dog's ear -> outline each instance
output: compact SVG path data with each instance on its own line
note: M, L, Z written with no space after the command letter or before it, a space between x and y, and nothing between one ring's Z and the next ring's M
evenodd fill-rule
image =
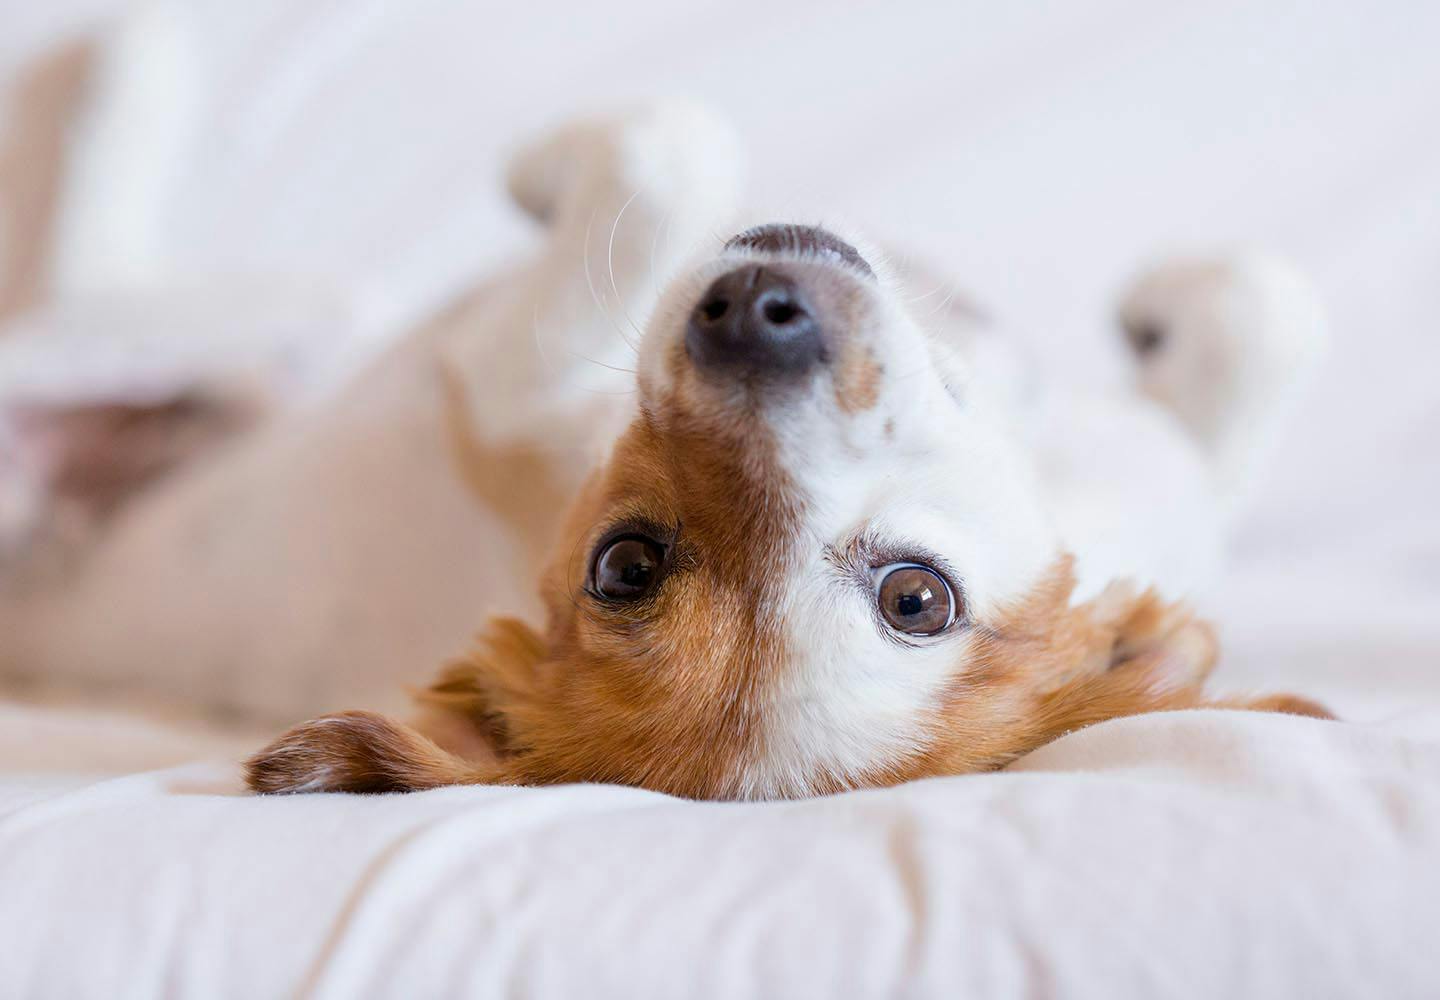
M540 636L518 619L492 619L472 654L448 666L431 686L415 694L422 712L411 726L368 712L349 712L321 717L294 728L245 762L248 786L263 794L337 791L367 793L413 791L449 785L492 783L506 780L506 762L522 747L528 718L534 713L545 646Z
M1200 706L1205 700L1203 686L1216 661L1219 651L1213 629L1182 604L1164 602L1153 590L1138 592L1126 583L1114 584L1094 600L1056 613L1048 629L1045 649L1034 654L1041 666L1033 681L1036 700L1027 728L1032 749L1075 730L1115 717Z
M1333 720L1338 717L1322 704L1303 696L1287 693L1225 698L1206 703L1206 707L1295 715L1319 719Z
M488 775L484 771L448 752L416 730L371 712L349 712L321 717L296 727L246 761L245 774L249 787L260 794L323 792L377 793L413 791L455 784L486 782Z
M1307 699L1285 694L1246 698L1212 698L1203 689L1218 659L1219 648L1214 629L1184 604L1163 601L1152 589L1140 593L1123 583L1110 586L1098 599L1076 608L1075 635L1082 636L1087 652L1079 669L1055 671L1063 680L1042 694L1037 720L1046 743L1068 732L1112 718L1151 712L1193 708L1240 709L1333 718L1325 708Z
M527 721L539 704L546 644L539 634L519 619L498 617L491 620L470 653L446 666L430 686L414 695L421 711L414 725L442 747L468 760L495 764L511 757L524 745Z
M963 773L997 768L1068 733L1111 718L1159 710L1194 707L1203 700L1203 683L1215 661L1216 645L1212 630L1181 605L1168 604L1153 593L1118 583L1089 603L1071 604L1075 583L1072 560L1066 557L1024 599L977 627L966 673L942 710L939 739L914 775Z

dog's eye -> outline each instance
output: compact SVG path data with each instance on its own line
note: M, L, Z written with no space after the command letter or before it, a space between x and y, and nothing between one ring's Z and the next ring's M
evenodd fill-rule
M921 636L937 634L951 625L958 615L957 603L946 581L934 570L918 564L891 564L875 571L877 598L882 616L891 627L902 633Z
M609 542L599 552L594 563L593 573L594 589L604 599L619 601L634 600L645 596L652 590L659 577L665 551L664 546L647 537L636 535L627 535Z

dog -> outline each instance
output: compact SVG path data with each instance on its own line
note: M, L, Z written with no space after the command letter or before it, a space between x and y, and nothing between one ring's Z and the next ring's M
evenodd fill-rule
M514 200L547 228L537 259L481 286L319 402L265 413L232 385L181 385L132 405L37 405L10 423L10 557L0 567L0 666L8 674L136 690L255 719L289 720L346 703L361 710L302 724L248 762L250 785L262 792L404 790L461 782L615 781L703 799L789 797L997 767L1073 729L1122 714L1210 705L1326 714L1304 698L1212 699L1202 685L1217 653L1211 628L1158 594L1184 595L1214 576L1223 533L1317 348L1320 317L1305 283L1279 262L1254 256L1173 261L1143 275L1122 301L1122 328L1138 372L1135 392L1039 387L1003 338L946 294L937 310L870 244L814 225L759 225L725 241L712 235L737 212L741 155L733 131L702 109L668 103L564 126L517 155L508 178ZM474 650L422 689L413 725L392 721L402 684L462 650L485 612L496 614ZM68 511L64 544L47 543L45 511Z
M989 379L977 336L948 317L931 329L909 309L900 283L873 248L819 226L785 223L747 228L664 285L637 344L634 401L604 463L587 478L556 534L542 579L544 630L511 616L493 619L474 648L418 694L420 713L409 725L363 710L325 716L294 728L246 762L248 784L259 793L409 791L453 784L614 782L702 800L792 798L998 768L1070 731L1119 716L1192 707L1248 709L1328 717L1324 708L1298 696L1218 698L1203 688L1218 653L1213 629L1184 607L1118 578L1195 582L1212 565L1220 527L1240 496L1318 335L1319 315L1302 281L1281 264L1258 256L1175 262L1146 274L1125 297L1121 323L1138 369L1138 393L1110 405L1039 401ZM562 166L586 161L573 153L519 176L520 197L563 241L621 197L612 179L558 178ZM448 406L470 479L485 484L495 475L472 385L453 383ZM658 223L660 203L633 192L623 204ZM611 149L638 148L622 129L602 141ZM618 296L619 315L641 314L640 304ZM1096 440L1122 446L1097 458ZM631 177L632 192L661 189Z

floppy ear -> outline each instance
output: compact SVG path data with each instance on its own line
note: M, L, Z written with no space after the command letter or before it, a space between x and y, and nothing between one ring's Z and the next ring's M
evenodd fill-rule
M1287 693L1226 698L1206 703L1203 707L1276 713L1302 716L1319 719L1333 720L1338 717L1322 704L1303 696Z
M449 785L503 782L510 772L506 765L522 744L526 716L534 704L545 646L537 633L515 618L492 619L472 654L446 667L431 686L415 695L422 711L410 726L374 713L348 712L322 717L294 728L249 759L244 766L248 785L263 794L337 791L367 793L413 791Z
M1112 718L1159 711L1207 707L1251 709L1328 716L1323 708L1305 700L1285 695L1254 699L1212 699L1203 688L1219 654L1213 629L1183 604L1165 602L1152 590L1138 592L1126 583L1114 584L1092 601L1074 606L1069 602L1075 584L1071 559L1065 558L1029 596L978 633L971 675L945 708L940 738L930 753L902 777L960 773L997 768L1068 733Z
M1013 621L1001 630L1002 640L1008 657L1025 656L1033 700L1024 724L1015 728L1025 753L1070 732L1114 717L1198 706L1204 699L1203 685L1216 661L1218 649L1213 630L1183 605L1163 602L1154 591L1137 592L1128 583L1113 584L1094 600L1074 607L1067 604L1074 582L1068 561L1050 586L1021 609L1022 625Z
M1333 718L1327 710L1308 699L1286 694L1246 698L1211 698L1203 689L1220 652L1213 628L1200 619L1185 604L1165 602L1151 589L1137 595L1125 584L1111 586L1097 600L1081 607L1095 633L1108 644L1108 663L1070 678L1042 696L1040 718L1047 742L1076 729L1111 718L1160 711L1194 708L1246 709Z
M294 728L245 762L245 777L250 788L262 794L321 792L373 793L411 791L456 784L485 782L488 773L449 753L412 728L370 712L348 712L318 718Z
M512 757L524 744L528 715L532 714L540 698L542 664L547 654L544 639L524 622L510 617L491 618L471 653L447 665L429 687L413 694L420 710L413 724L438 744L470 761L497 763Z

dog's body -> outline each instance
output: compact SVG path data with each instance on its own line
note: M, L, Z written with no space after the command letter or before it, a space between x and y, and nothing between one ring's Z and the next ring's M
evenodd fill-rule
M538 261L487 282L435 321L402 339L324 404L284 413L134 497L94 534L59 579L0 587L0 669L13 676L106 686L270 720L290 720L338 703L395 708L403 682L424 682L436 664L466 645L486 611L535 616L540 610L534 580L572 495L620 430L633 395L627 313L642 317L655 297L655 281L736 206L733 139L707 118L660 110L627 126L579 125L519 156L514 171L516 196L534 213L565 212ZM633 168L656 171L661 190L624 205L648 179ZM652 158L641 164L620 163L622 136ZM576 203L553 206L544 179ZM572 168L585 172L572 180L546 172Z
M1224 519L1313 335L1316 318L1300 285L1275 264L1249 259L1166 267L1132 290L1124 319L1141 360L1141 392L1119 397L1038 388L990 369L1003 350L956 311L910 317L898 281L851 248L820 230L800 230L793 248L755 237L660 288L690 250L732 214L738 192L734 144L726 129L692 109L665 107L611 122L570 127L518 160L511 183L519 202L550 225L549 245L535 263L491 284L394 348L327 405L277 420L122 508L65 585L18 592L0 604L1 654L12 668L173 687L184 669L190 698L275 717L342 704L385 708L401 685L457 653L489 612L536 620L535 577L548 552L545 638L515 623L496 626L476 658L455 668L426 696L425 734L364 714L310 725L257 760L254 781L265 790L416 787L461 780L620 780L701 796L789 795L996 765L1067 729L1116 714L1205 703L1199 687L1215 655L1208 630L1152 597L1102 587L1124 577L1182 595L1212 574ZM830 322L873 327L873 343L827 341L817 401L736 403L696 359L710 341L676 343L706 284L745 262L796 283ZM910 566L898 529L953 566L956 636L896 652L819 577L860 571L883 552ZM635 532L666 533L664 571L703 608L655 608L664 625L584 605L617 504ZM769 560L795 574L795 587L769 594ZM582 490L587 470L618 439L608 468ZM1082 603L1076 604L1065 551L1077 553ZM956 692L988 684L1000 699L957 699ZM589 666L558 677L565 659ZM759 563L745 553L765 538Z

